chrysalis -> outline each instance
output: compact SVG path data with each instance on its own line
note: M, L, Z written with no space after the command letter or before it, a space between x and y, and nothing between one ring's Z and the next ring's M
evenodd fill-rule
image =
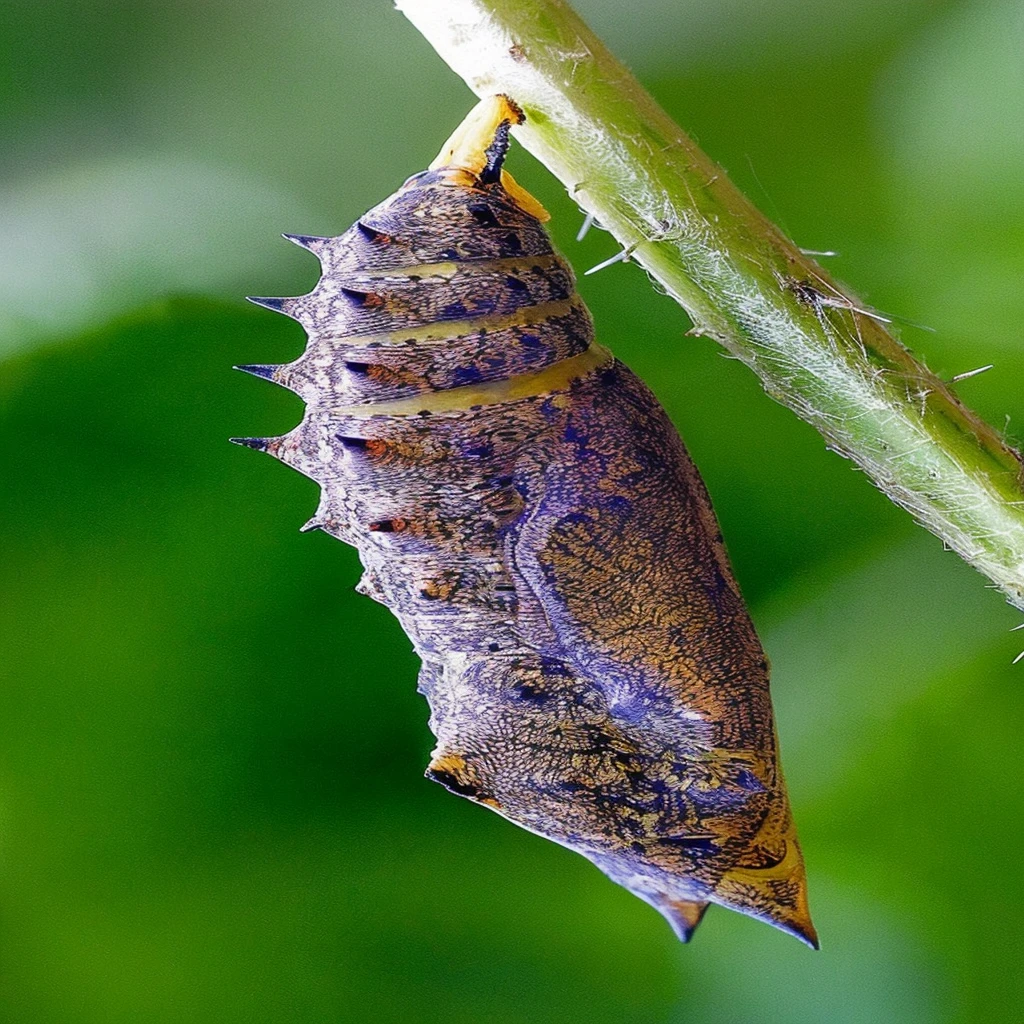
M672 423L643 383L594 340L590 315L574 289L574 277L541 225L547 213L502 170L511 127L524 117L506 97L479 103L432 164L337 238L287 237L318 255L324 272L315 290L302 298L253 300L299 320L310 337L305 353L289 365L241 367L296 391L308 405L301 424L283 437L239 442L275 456L321 484L321 504L311 524L357 547L366 572L357 589L392 608L421 658L420 690L428 698L437 745L426 775L531 831L577 851L665 916L681 939L688 941L710 902L740 911L817 945L806 902L804 867L779 766L765 658L728 564L708 494Z

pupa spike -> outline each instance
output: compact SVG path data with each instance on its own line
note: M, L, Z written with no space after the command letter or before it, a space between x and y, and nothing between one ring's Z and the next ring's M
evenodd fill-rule
M365 571L354 589L358 593L382 604L387 604L386 598L375 576L368 571Z
M450 791L475 800L481 800L482 789L470 765L461 754L447 751L441 751L434 754L425 772L425 777L442 785Z
M356 229L366 238L370 241L381 244L388 244L391 240L391 236L385 232L373 227L361 220L356 222Z
M281 436L264 438L231 438L232 442L267 454L315 480L324 466L317 460L309 458L303 450L303 436L308 427L304 421L293 430Z
M379 307L385 304L384 298L379 293L363 289L352 288L345 286L340 286L339 291L358 307L371 308Z
M353 437L342 435L338 435L337 440L342 444L345 449L352 450L365 450L370 443L369 439L358 437Z
M783 858L764 868L734 867L724 874L715 888L714 902L765 922L799 939L815 950L819 949L818 937L810 917L807 901L805 867L791 821L785 839L785 852ZM780 899L781 892L786 893L786 899Z
M272 439L270 438L231 438L228 440L232 443L259 451L266 452Z
M296 245L319 256L323 251L330 240L328 237L314 236L308 236L299 234L283 233L282 237Z
M710 903L699 901L685 901L677 900L664 903L657 907L669 923L679 940L684 943L688 943L692 938Z
M234 370L240 371L263 379L274 380L276 371L280 368L278 364L243 364L232 366Z
M294 310L298 300L294 298L265 297L247 296L247 301L267 309L295 318Z

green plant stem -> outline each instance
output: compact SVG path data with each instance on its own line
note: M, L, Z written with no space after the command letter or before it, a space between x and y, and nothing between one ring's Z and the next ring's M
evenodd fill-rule
M528 119L515 136L564 183L574 199L616 237L629 257L642 265L691 316L695 333L712 337L759 375L767 392L819 430L831 447L856 462L887 496L995 583L1016 607L1024 609L1024 472L1021 456L893 338L880 318L800 250L768 221L665 113L562 0L397 0L397 5L479 97L504 92L523 107Z

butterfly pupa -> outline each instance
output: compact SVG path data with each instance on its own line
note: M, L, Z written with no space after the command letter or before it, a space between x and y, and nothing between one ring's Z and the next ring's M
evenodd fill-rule
M533 832L576 851L664 915L686 942L712 902L751 916L818 945L807 907L805 871L781 771L769 692L768 665L732 573L707 492L672 423L646 385L595 340L591 317L575 290L574 276L541 225L548 215L503 169L511 129L524 115L507 97L482 100L442 149L436 161L338 237L285 236L318 256L323 273L313 292L299 298L255 301L295 318L309 334L305 352L291 364L242 368L294 390L306 401L303 422L283 437L241 442L275 456L320 483L322 500L311 523L357 548L365 570L359 590L392 608L423 662L419 680L437 742L426 776Z

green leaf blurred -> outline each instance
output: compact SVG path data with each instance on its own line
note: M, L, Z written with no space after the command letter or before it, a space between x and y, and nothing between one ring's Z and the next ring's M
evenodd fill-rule
M446 793L421 777L431 743L410 646L387 611L351 591L359 572L355 553L327 537L296 532L317 504L312 482L225 439L288 430L302 413L293 395L230 371L232 363L289 360L302 349L299 327L239 301L242 291L282 295L312 286L315 262L277 237L279 231L337 232L429 160L471 99L389 4L76 4L53 0L0 10L1 276L8 284L0 322L0 538L0 1019L24 1024L432 1021L541 1022L991 1022L1019 1016L1024 900L1016 864L1024 805L1019 759L1024 717L1015 617L981 579L923 533L708 342L684 338L685 317L628 264L580 280L602 339L656 388L706 476L741 581L773 662L780 740L809 868L820 955L754 922L713 909L691 947L677 946L663 920L580 859ZM1021 424L1024 205L1019 7L1004 0L904 5L848 0L827 10L795 0L624 9L606 0L577 3L668 108L801 245L839 249L838 273L884 309L937 327L935 336L904 327L905 340L948 376L992 361L996 369L959 385L964 399L1013 432ZM577 245L578 211L557 185L518 151L514 173L552 209L555 239L580 272L611 254L612 240L597 230Z

